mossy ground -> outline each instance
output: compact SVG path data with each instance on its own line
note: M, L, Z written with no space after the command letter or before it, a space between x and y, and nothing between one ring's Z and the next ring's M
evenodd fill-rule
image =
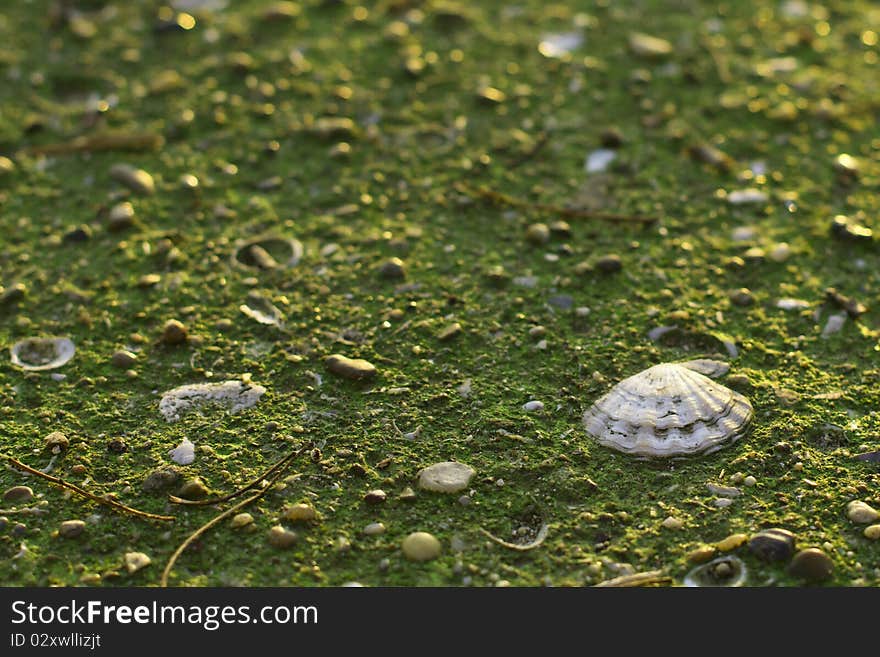
M10 469L0 471L0 488L30 484L48 513L13 516L0 534L0 582L9 585L154 585L174 547L219 510L179 508L140 487L185 435L197 444L197 461L183 470L222 493L247 482L303 441L316 441L321 452L295 462L286 481L252 506L255 532L218 526L183 554L172 575L172 585L490 585L583 585L613 577L624 563L636 571L659 570L681 583L689 550L732 534L778 525L796 533L800 546L824 546L836 565L831 585L880 583L880 551L843 512L851 498L880 503L877 465L853 457L878 448L880 358L876 328L880 261L876 244L839 241L829 231L832 216L845 213L870 226L880 206L877 37L878 9L866 0L814 3L661 1L581 2L303 2L297 16L265 18L268 2L234 1L215 13L193 10L194 26L149 2L6 2L0 15L0 144L16 168L0 178L0 285L25 284L25 298L0 308L0 343L35 335L69 335L78 347L62 382L0 362L0 448L37 468L50 462L41 439L55 429L72 440L51 473L137 508L177 516L167 526L122 515ZM732 372L747 375L756 421L748 437L710 456L674 462L641 462L590 443L580 425L581 413L610 384L657 362L717 352L713 333L731 337L739 347ZM192 415L168 425L157 412L158 392L183 384L245 375L269 389L259 406L243 413ZM461 193L462 180L532 202L658 217L649 227L571 218L572 234L536 248L523 239L529 223L559 219L552 213L496 206ZM229 263L235 241L269 231L301 239L306 255L292 270L248 272ZM476 468L471 504L422 491L413 502L396 499L422 467L441 460L461 460ZM38 156L34 148L108 131L163 135L161 149L142 152L105 151ZM322 515L290 550L273 549L265 538L287 503L309 500ZM823 339L829 285L869 305L868 313ZM350 383L325 372L322 360L332 352L369 359L380 371L371 384ZM412 531L430 531L444 543L443 556L424 565L404 561L399 544ZM549 522L544 546L522 554L487 541L478 527L501 536ZM607 174L584 174L584 159L613 125L625 138ZM142 167L157 179L155 195L133 195L108 175L119 161ZM287 315L284 330L259 325L238 310L255 289ZM544 57L537 48L543 34L582 30L585 42L562 60ZM673 54L654 61L630 52L626 39L636 29L671 41ZM757 478L729 508L715 508L706 483L726 484L736 471ZM781 566L762 564L740 547L753 585L799 585ZM106 210L125 198L133 202L138 224L121 234L106 230ZM725 266L752 245L770 249L780 241L792 246L791 258ZM728 172L693 159L689 147L711 142L736 161ZM156 344L164 322L173 317L188 325L191 343L173 348ZM732 206L717 192L751 186L768 191L766 204ZM619 274L578 273L576 265L613 252L623 259ZM375 268L392 255L405 259L406 281L384 281ZM675 323L689 333L664 347L647 339L649 329ZM97 515L77 540L55 537L60 521ZM495 285L484 274L497 264L512 277L535 276L536 286ZM135 379L108 363L121 347L138 352ZM122 564L128 551L147 552L154 564L130 576ZM832 165L841 152L861 160L858 177L842 176ZM804 298L811 308L787 313L774 307L779 297ZM355 125L326 135L320 117L349 117ZM585 317L547 301L558 294L592 311ZM730 233L743 224L758 228L755 240L734 243ZM754 305L731 305L729 291L750 288ZM361 497L375 487L388 492L387 503L369 506ZM83 242L64 241L63 234L85 224L92 235ZM435 335L456 320L464 332L446 343ZM537 350L529 328L545 326L547 349ZM361 529L377 520L387 533L367 538ZM545 401L543 413L521 410L530 398ZM685 521L680 531L660 526L670 514ZM195 190L179 184L184 173L200 179ZM153 288L137 284L148 273L162 277ZM113 438L124 438L125 452L107 450ZM456 389L469 378L473 393L465 398ZM843 429L823 440L826 423Z

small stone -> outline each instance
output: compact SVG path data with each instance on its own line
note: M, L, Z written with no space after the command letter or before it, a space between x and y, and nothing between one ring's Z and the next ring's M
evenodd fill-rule
M462 325L458 322L454 322L440 331L437 335L437 340L443 342L448 341L462 333Z
M73 228L67 231L62 238L64 242L73 243L85 242L91 238L92 230L88 225L82 225Z
M132 367L136 364L137 358L135 354L129 351L123 350L118 350L112 354L110 361L113 366L122 369L128 369Z
M550 238L550 229L545 223L536 223L528 226L525 237L528 242L534 245L542 245L547 243Z
M847 515L850 520L856 523L863 524L868 524L876 522L880 517L880 512L864 502L855 500L848 503L846 509Z
M753 188L738 190L734 190L727 195L727 201L731 204L737 205L744 204L749 204L766 203L769 198L766 192Z
M531 412L541 412L544 408L544 403L540 401L536 400L532 400L525 403L522 407L524 411Z
M119 437L111 438L107 443L107 449L112 453L121 454L127 451L128 447L124 439Z
M648 58L661 58L670 55L673 51L672 44L667 40L642 33L632 33L629 37L629 46L631 51L637 55Z
M151 559L147 554L140 552L129 552L124 555L125 565L130 575L146 567L151 564Z
M794 553L796 541L794 534L785 529L771 528L757 533L750 538L748 546L750 551L760 559L767 562L788 560Z
M379 266L378 271L381 278L389 280L403 280L406 276L404 261L397 257L392 257Z
M161 275L155 273L151 274L147 274L140 276L136 284L139 288L143 289L147 289L156 286L161 280Z
M387 500L387 495L384 490L378 489L374 489L376 490L371 490L366 493L363 498L366 503L373 504L378 504L383 503Z
M782 242L775 245L771 250L769 254L770 259L778 263L786 262L791 256L793 252L791 247L787 242Z
M86 526L85 522L81 520L69 520L61 523L59 530L59 536L66 538L75 538L82 534Z
M469 466L461 463L449 461L434 464L420 471L418 475L418 484L421 489L445 493L453 493L462 491L467 487L471 479L475 474L475 470Z
M254 518L250 513L244 512L235 515L230 522L230 526L234 529L238 529L250 525L254 522Z
M680 519L673 516L669 516L662 521L661 526L667 529L676 530L682 529L684 526L684 522Z
M114 205L110 210L107 217L107 228L111 231L120 231L131 227L134 223L135 212L133 206L130 202L124 202Z
M854 178L858 177L860 170L860 164L859 160L852 156L844 153L837 156L834 161L833 164L835 171L847 177Z
M278 548L289 548L297 542L298 537L296 533L290 530L286 529L283 526L277 525L272 527L269 531L267 540L271 546Z
M185 326L179 321L175 319L171 319L165 323L160 341L164 344L169 345L178 345L187 342L188 331Z
M845 313L834 314L829 316L823 329L821 335L822 338L827 338L834 334L838 333L843 327L846 321L848 315Z
M620 129L612 126L603 130L600 135L600 144L604 147L613 149L621 147L624 143L624 137Z
M556 220L549 225L549 229L552 235L559 237L566 238L572 236L572 230L570 225L568 222L561 220Z
M751 291L746 288L741 288L730 293L729 297L731 302L736 305L744 307L754 304L755 300L754 296Z
M414 490L410 487L405 487L398 496L401 501L411 501L416 500L417 496Z
M328 371L348 379L357 380L361 380L370 379L376 376L377 371L374 365L363 359L351 359L339 354L334 354L329 356L324 360Z
M595 263L595 268L599 271L607 274L619 272L622 268L622 262L620 257L615 254L610 254L598 258Z
M116 180L137 193L145 195L149 195L155 193L155 183L152 176L147 172L141 169L136 168L126 164L118 164L111 167L109 174L111 178Z
M809 548L800 551L795 555L788 569L789 573L795 576L811 582L821 582L827 580L832 576L834 568L833 562L827 554L818 548Z
M710 483L711 484L707 484L707 490L714 495L731 498L741 495L742 491L738 488L718 485Z
M291 522L310 522L315 521L318 517L317 511L311 505L303 503L297 503L286 508L283 513L283 518Z
M69 447L69 440L62 432L54 431L47 435L44 440L44 448L50 451L54 454L58 454Z
M172 467L167 467L155 470L148 475L143 482L141 487L144 492L153 493L170 489L180 481L181 477L181 473Z
M385 525L380 522L374 522L364 526L363 533L368 536L376 536L385 533L386 529Z
M746 476L743 480L743 484L750 487L754 486L757 484L757 480L754 476L748 475L750 476Z
M506 269L501 265L495 265L488 268L485 273L486 278L493 286L500 287L509 281L510 276Z
M873 240L873 231L869 228L853 221L848 217L844 215L838 215L833 218L831 228L831 232L834 237L845 240L860 241L868 242Z
M185 482L178 491L177 496L184 499L193 500L201 499L207 496L210 491L198 477Z
M739 547L748 541L748 536L745 534L739 533L735 533L717 542L715 545L716 549L720 552L729 552Z
M705 545L694 549L685 556L687 560L692 563L699 564L707 562L714 558L717 553L716 547Z
M12 172L15 168L13 161L7 157L3 156L0 156L0 175L8 174Z
M412 561L421 562L432 560L440 556L442 548L438 539L431 534L426 532L415 532L407 536L402 543L402 552L407 559Z
M876 540L880 539L880 524L874 524L866 527L863 533L865 537L871 540Z

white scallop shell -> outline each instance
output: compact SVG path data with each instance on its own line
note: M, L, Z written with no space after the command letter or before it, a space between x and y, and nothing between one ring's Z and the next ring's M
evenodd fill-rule
M710 453L743 436L753 415L753 408L745 397L711 380L704 373L717 376L726 372L726 364L717 361L699 360L682 363L665 363L654 366L622 381L594 403L583 416L586 431L601 444L633 455L653 457L684 456L701 453Z
M30 371L40 371L54 369L62 366L71 360L75 352L75 345L69 338L47 337L32 337L16 342L10 349L11 362L22 369Z

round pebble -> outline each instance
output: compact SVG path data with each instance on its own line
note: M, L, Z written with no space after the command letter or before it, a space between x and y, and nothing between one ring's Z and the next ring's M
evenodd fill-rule
M550 238L550 229L545 223L536 223L528 226L525 236L527 241L532 244L537 245L546 244Z
M161 343L168 345L178 345L186 342L188 334L186 327L179 321L175 319L171 319L166 322L163 328L161 339Z
M621 271L622 267L622 262L620 257L615 254L610 254L598 258L595 263L595 269L605 274L615 273Z
M145 195L153 194L155 191L155 183L153 178L149 173L126 164L117 164L110 168L110 177L116 180L135 192Z
M133 206L130 202L124 202L113 206L110 210L108 214L107 226L109 231L120 231L130 227L134 224L134 218L135 214Z
M756 533L750 538L748 546L751 553L766 562L781 561L787 561L794 553L796 541L795 535L788 530L777 528L772 528Z
M34 496L33 490L27 486L15 486L6 490L3 497L4 501L17 503L18 502L26 502L32 500Z
M293 522L310 522L316 520L318 516L317 511L311 505L303 503L297 503L286 508L283 513L283 517L287 520Z
M374 489L376 490L371 490L366 493L363 498L365 502L372 504L377 504L385 502L387 498L387 494L383 490L379 489Z
M880 512L860 500L855 500L848 503L846 510L848 518L855 523L864 524L868 524L876 522L880 517Z
M677 530L683 528L684 522L680 519L673 516L669 516L663 520L661 524L664 528L673 530Z
M790 574L805 580L812 582L821 582L827 580L832 576L834 568L833 562L827 554L818 548L809 548L800 551L795 555L788 569Z
M203 482L200 479L196 478L185 482L179 490L177 494L180 498L191 500L195 500L203 498L208 495L209 491Z
M59 530L59 535L65 538L75 538L82 534L86 526L84 521L80 520L69 520L61 523Z
M746 288L741 288L730 293L729 297L732 303L738 306L746 307L753 304L755 300L751 291Z
M135 365L137 358L135 354L129 351L123 350L118 350L112 354L110 361L113 366L122 369L129 369Z
M254 522L254 518L250 513L244 512L235 515L230 522L230 526L235 529L241 528L250 525Z
M403 541L401 546L404 556L411 561L422 562L432 560L440 556L442 549L441 545L438 539L431 534L426 532L414 532L407 536Z
M536 400L532 400L523 404L522 409L528 412L538 412L544 410L544 403Z
M475 470L468 465L451 461L434 464L420 471L418 475L418 484L421 489L445 493L453 493L462 491L467 487L471 479L475 474Z
M880 539L880 524L874 524L866 527L863 533L865 537L871 540L876 540Z
M389 280L401 280L405 278L406 274L405 266L403 260L397 257L392 257L379 266L378 271L380 277Z
M325 360L325 365L330 372L351 380L360 380L369 379L375 377L377 372L376 367L371 363L363 359L352 359L339 354L335 354L328 356Z
M269 544L277 548L287 548L293 545L297 540L297 535L295 532L286 529L282 526L276 525L269 530L268 537Z
M152 560L148 555L142 552L129 552L124 555L125 564L129 574L132 574L151 564Z
M69 440L62 432L54 431L47 435L44 440L44 447L53 453L58 454L69 447Z
M385 525L380 522L374 522L364 526L363 533L368 536L374 536L379 535L385 533L386 529Z

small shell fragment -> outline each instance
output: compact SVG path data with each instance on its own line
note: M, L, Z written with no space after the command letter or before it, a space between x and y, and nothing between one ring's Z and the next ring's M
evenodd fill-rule
M266 391L266 387L237 380L229 380L222 382L184 385L173 389L164 393L159 403L159 410L167 422L174 422L180 419L182 415L207 405L224 406L232 413L254 406Z
M46 337L44 338L28 338L15 343L10 349L12 363L22 369L30 371L41 371L59 368L71 360L75 352L74 343L68 338Z
M185 437L175 449L169 451L169 456L172 461L181 465L188 465L194 462L195 456L194 444Z
M587 433L601 444L636 456L659 457L681 456L713 452L743 436L753 416L752 406L744 396L719 384L694 369L694 362L706 364L703 360L684 363L665 363L654 366L622 381L594 403L584 414L583 420Z
M685 587L742 587L748 574L744 563L736 557L731 555L727 555L696 567L687 574L684 580Z

